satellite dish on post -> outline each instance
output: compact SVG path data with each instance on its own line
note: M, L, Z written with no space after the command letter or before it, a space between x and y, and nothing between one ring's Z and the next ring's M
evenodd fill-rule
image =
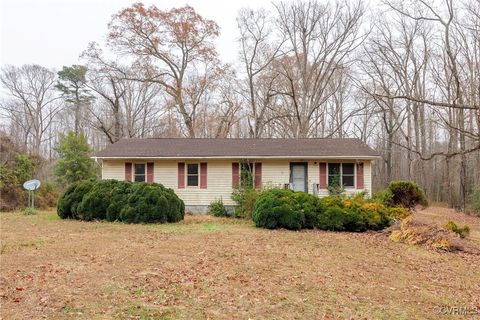
M34 191L38 189L39 188L41 184L39 180L36 179L25 181L23 185L24 189L28 190L29 192L29 207L30 205L33 209L34 207Z
M39 180L35 179L31 180L29 180L24 183L23 185L24 189L31 191L33 191L39 188L41 184Z

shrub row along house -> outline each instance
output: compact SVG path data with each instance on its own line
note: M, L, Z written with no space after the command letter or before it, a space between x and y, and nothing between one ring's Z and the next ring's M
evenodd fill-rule
M216 200L222 200L226 206L235 205L230 196L234 188L244 183L244 172L250 173L252 186L258 188L281 187L323 196L328 194L328 186L334 183L343 185L347 195L364 191L371 196L371 162L378 157L377 153L359 139L200 139L174 138L148 138L146 139L123 139L109 146L96 154L94 158L102 165L102 179L112 179L142 182L156 182L173 189L178 196L185 202L186 212L199 213L206 213L209 204Z

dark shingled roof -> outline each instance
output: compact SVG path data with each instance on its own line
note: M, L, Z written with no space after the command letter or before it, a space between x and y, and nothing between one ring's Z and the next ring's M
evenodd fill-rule
M348 138L344 139L331 138L287 139L207 139L199 138L195 139L185 138L149 138L141 139L134 138L130 139L123 139L96 153L95 157L102 158L257 158L323 158L361 158L366 159L379 157L377 153L361 140Z

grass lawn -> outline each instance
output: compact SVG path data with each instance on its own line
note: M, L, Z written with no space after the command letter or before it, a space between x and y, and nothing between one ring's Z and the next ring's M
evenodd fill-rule
M460 253L443 253L392 242L382 233L339 233L316 231L295 232L282 230L274 231L256 229L248 222L208 217L187 217L182 223L161 225L130 225L118 223L67 221L60 220L52 210L31 217L18 213L0 213L1 230L0 319L110 319L304 319L327 318L410 319L437 319L441 316L432 311L436 306L480 307L480 256ZM420 216L426 219L445 219L444 213L437 216L431 208ZM480 226L478 217L468 221L476 238L479 234Z

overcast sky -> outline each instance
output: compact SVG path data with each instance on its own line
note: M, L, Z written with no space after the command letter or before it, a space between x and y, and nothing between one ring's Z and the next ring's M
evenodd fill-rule
M102 42L107 31L107 24L113 14L137 1L121 0L0 0L0 65L11 64L18 65L34 63L51 68L59 69L64 65L71 65L79 62L78 57L90 41ZM256 8L261 7L271 8L271 0L248 0L234 1L192 0L188 1L176 0L159 0L155 1L141 1L147 5L154 4L159 8L168 9L188 4L194 7L196 11L204 17L216 21L221 29L221 34L217 42L217 48L224 62L231 62L237 59L237 44L235 40L238 36L236 25L236 17L238 10L242 7Z

